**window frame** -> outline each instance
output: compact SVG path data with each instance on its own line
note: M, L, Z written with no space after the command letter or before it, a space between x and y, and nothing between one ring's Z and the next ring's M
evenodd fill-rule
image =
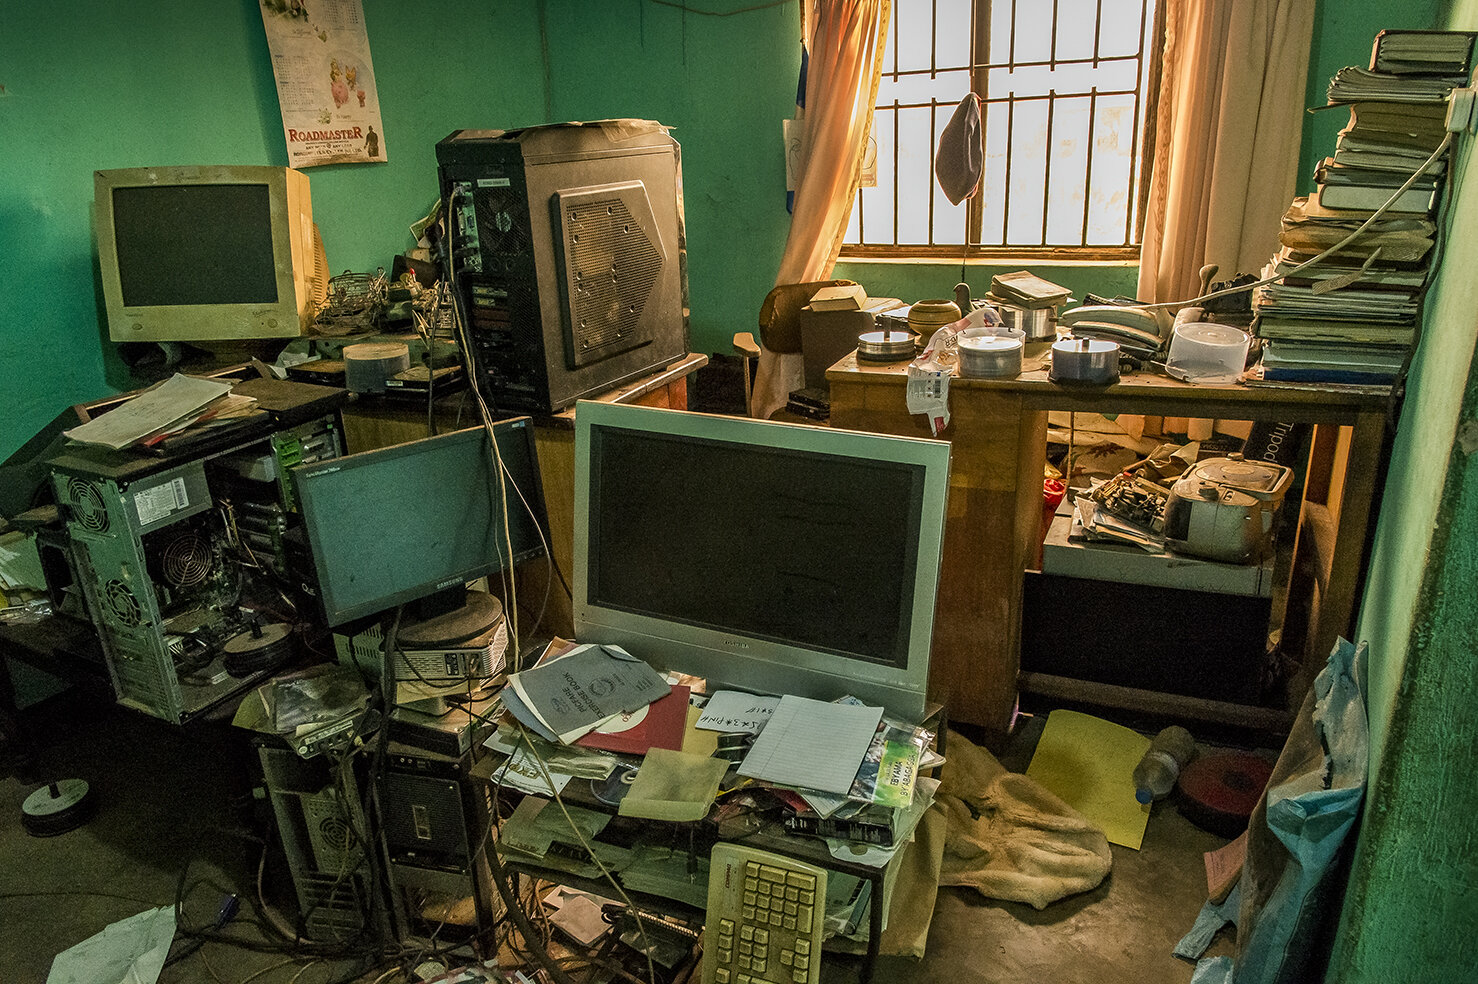
M1135 57L1151 57L1142 91L1136 93L1136 116L1139 103L1147 106L1144 125L1134 136L1138 159L1135 163L1136 200L1132 222L1132 243L1121 245L981 245L984 210L981 193L966 199L968 229L967 244L841 244L840 261L892 260L1002 262L1018 261L1119 263L1139 260L1148 200L1157 132L1157 121L1163 65L1166 7L1168 0L1154 0L1154 15L1149 51ZM1053 61L993 63L977 61L976 52L990 52L990 6L996 0L971 0L972 38L970 65L972 92L988 91L985 77L992 68L1052 65ZM931 99L928 103L893 103L894 147L898 146L899 109L931 107L930 145L937 148L943 113L945 122L953 108ZM1083 97L1052 94L1041 96L982 98L982 113L988 105L1047 100L1050 126L1052 99ZM898 45L898 0L893 3L889 44ZM932 74L932 68L883 73L884 77ZM932 216L936 196L940 193L937 180L930 178L929 211ZM898 188L898 167L892 169L894 185L894 219L896 239ZM861 188L852 200L861 226L864 220ZM1052 50L1056 50L1056 20L1054 15ZM1008 156L1006 175L1009 184L1010 165ZM1008 0L1014 8L1023 0ZM1009 201L1005 202L1006 216L1010 215ZM1044 237L1047 217L1043 210ZM1141 16L1141 39L1145 26Z

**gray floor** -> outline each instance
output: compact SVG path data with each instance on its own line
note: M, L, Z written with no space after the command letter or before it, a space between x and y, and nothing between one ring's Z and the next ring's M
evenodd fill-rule
M254 832L259 805L251 801L243 735L220 723L183 730L101 703L66 694L25 714L40 751L33 776L80 776L92 784L98 797L96 818L80 829L48 839L28 836L19 824L20 803L35 786L7 773L0 785L0 982L45 982L53 955L113 922L152 906L171 905L183 885L185 921L196 926L213 917L220 895L229 890L243 894L243 919L231 930L253 941L264 938L251 927L253 887L261 848ZM988 900L969 890L941 890L924 960L884 959L876 978L879 982L1129 982L1186 984L1193 966L1170 955L1173 945L1190 926L1206 894L1202 853L1226 842L1187 823L1170 804L1159 804L1150 822L1142 851L1114 848L1113 872L1098 889L1037 911L1028 906ZM162 982L204 981L321 984L366 968L349 963L286 962L287 956L213 942L163 972ZM1008 767L1025 767L1040 717L1000 753ZM855 980L855 962L831 957L823 980ZM1228 942L1220 937L1211 952L1231 952Z

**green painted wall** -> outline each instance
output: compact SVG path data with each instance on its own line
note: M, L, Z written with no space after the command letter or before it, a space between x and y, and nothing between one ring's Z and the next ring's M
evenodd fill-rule
M1367 68L1374 36L1381 30L1390 28L1425 29L1440 27L1444 0L1408 0L1399 4L1386 0L1317 0L1318 7L1311 47L1306 107L1318 107L1326 104L1328 83L1340 68L1351 65ZM1313 174L1318 163L1333 152L1337 133L1348 121L1348 113L1336 108L1308 114L1302 141L1298 189L1300 195L1314 188Z
M557 119L651 118L672 127L682 149L689 260L692 348L701 352L730 352L734 332L754 330L761 301L773 285L788 227L781 121L793 115L800 58L799 4L787 3L722 17L700 15L641 0L547 0L547 16L552 29L550 51L553 112ZM728 2L692 5L720 10L751 6Z
M0 457L6 456L67 405L133 386L100 326L89 212L93 169L187 163L287 164L286 151L265 36L256 0L154 0L146 5L80 0L62 8L7 3L0 39L0 260L7 286L0 294ZM408 228L437 198L434 143L455 128L542 120L545 102L535 8L531 0L472 5L436 0L409 5L368 0L365 10L384 119L388 164L310 168L312 195L331 270L372 270L412 244Z
M1471 777L1478 751L1478 607L1474 604L1478 570L1478 463L1459 437L1478 430L1478 375L1472 358L1478 334L1478 283L1472 275L1471 256L1478 233L1478 159L1472 134L1463 136L1453 161L1457 190L1451 201L1446 257L1431 290L1425 324L1397 434L1358 632L1371 642L1370 710L1372 741L1371 788L1327 981L1344 983L1471 980L1478 961L1478 850L1478 786ZM1478 31L1478 0L1462 0L1441 13L1438 26Z
M311 168L314 205L332 269L371 270L410 244L406 226L425 212L435 195L434 142L454 129L612 116L649 116L674 127L684 155L694 350L727 353L733 332L749 330L773 280L787 228L779 126L792 113L799 56L799 9L796 1L717 18L645 0L498 0L476 5L437 0L412 6L367 0L365 6L385 122L388 164ZM0 342L9 354L0 363L0 456L7 455L66 405L133 385L100 328L88 212L94 168L197 162L286 163L267 49L255 0L158 0L144 17L127 5L81 0L67 8L76 30L60 26L54 8L11 4L0 42L0 253L14 272L0 302ZM947 295L960 276L957 264L844 263L836 274L863 282L873 294L910 300ZM1372 26L1349 14L1351 6L1377 19L1375 0L1358 0L1323 16L1310 91L1320 92L1332 69L1368 48ZM1133 293L1135 266L1033 267L1078 293ZM1018 268L969 266L966 280L981 294L993 273ZM712 9L740 9L749 5L714 3Z

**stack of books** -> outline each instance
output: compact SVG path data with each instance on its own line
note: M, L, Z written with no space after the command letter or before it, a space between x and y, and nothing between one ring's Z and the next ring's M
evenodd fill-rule
M1328 104L1348 107L1350 121L1339 133L1333 155L1325 158L1315 173L1316 192L1294 200L1283 217L1279 249L1263 272L1263 278L1279 278L1254 292L1255 333L1264 341L1261 365L1250 382L1271 385L1325 385L1388 388L1396 382L1410 356L1434 254L1437 211L1448 153L1430 160L1445 138L1446 98L1452 88L1465 85L1475 35L1468 32L1382 31L1376 38L1369 68L1343 68L1329 84ZM1339 242L1373 218L1363 233L1339 252L1305 268L1300 266Z

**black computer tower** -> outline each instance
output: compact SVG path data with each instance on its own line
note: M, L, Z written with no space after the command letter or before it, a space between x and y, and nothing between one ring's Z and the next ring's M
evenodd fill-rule
M486 784L470 776L471 751L455 757L392 741L386 754L379 792L382 843L385 853L398 935L406 943L434 939L444 946L490 944L493 927L504 909L493 883L486 851L491 849L491 817Z
M649 121L623 120L589 124L563 124L512 130L458 130L437 144L439 186L446 212L447 256L467 330L477 385L497 411L548 414L671 364L687 353L689 340L685 237L679 147L665 128Z

